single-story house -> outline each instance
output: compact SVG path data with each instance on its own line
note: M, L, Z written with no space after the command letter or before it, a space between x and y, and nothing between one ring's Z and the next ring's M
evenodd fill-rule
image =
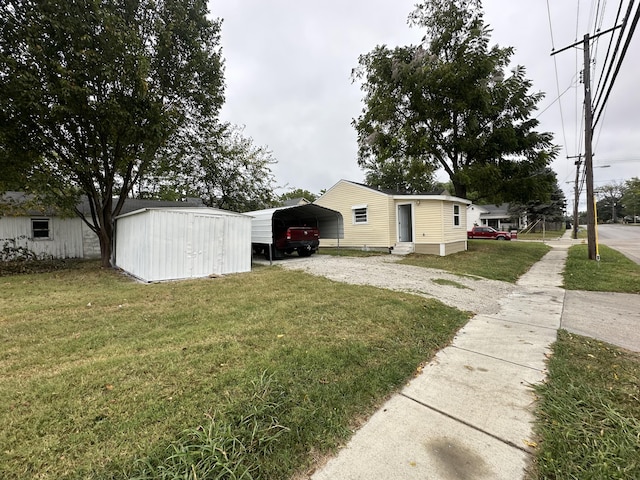
M505 203L498 205L478 205L472 204L467 207L467 227L470 229L473 225L488 226L492 227L498 230L507 230L524 228L527 224L527 219L526 215L516 218L509 212L510 204Z
M6 242L14 242L15 247L24 247L39 256L58 258L100 258L100 250L98 237L79 216L62 217L56 208L41 205L35 202L33 196L22 192L8 192L0 197L0 249ZM127 199L121 212L123 214L144 208L155 207L192 207L203 206L201 199L191 199L181 202L135 199ZM90 220L90 213L88 201L85 197L78 204L78 209Z
M340 212L344 219L344 238L339 242L340 247L364 249L388 249L395 253L420 253L444 256L467 249L466 225L467 206L472 202L464 199L452 196L445 192L438 193L410 194L375 188L362 184L345 180L340 180L315 201L315 204ZM329 238L322 241L321 246L338 246L337 240Z
M115 226L114 262L116 266L142 281L149 282L195 278L251 271L251 216L207 207L181 208L173 208L144 208L115 217Z

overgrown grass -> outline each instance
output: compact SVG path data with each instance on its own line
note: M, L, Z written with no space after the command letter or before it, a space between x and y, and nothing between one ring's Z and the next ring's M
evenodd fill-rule
M204 472L228 472L223 478L284 479L309 467L313 453L327 453L346 440L357 421L372 412L383 399L406 382L418 365L448 343L457 329L466 322L467 315L433 300L369 287L345 285L298 272L267 268L224 278L142 285L114 272L88 267L72 270L0 278L0 479L38 479L205 478Z
M536 387L539 399L537 432L540 436L539 446L530 479L578 479L582 480L621 479L640 479L640 355L621 350L610 345L560 330L549 364L549 375L546 383Z
M350 249L346 248L326 247L320 247L318 251L319 254L338 256L361 257L368 257L375 256L388 255L388 252L379 251L377 250L370 250Z
M575 245L569 249L564 275L564 285L566 289L573 290L600 291L630 293L640 293L640 265L633 262L619 252L604 245L599 245L600 261L588 260L588 245Z
M480 276L491 279L504 281L513 283L535 263L550 250L550 247L542 243L522 243L506 241L468 240L468 251L442 257L438 256L413 254L406 257L401 263L429 268L442 269L456 274Z

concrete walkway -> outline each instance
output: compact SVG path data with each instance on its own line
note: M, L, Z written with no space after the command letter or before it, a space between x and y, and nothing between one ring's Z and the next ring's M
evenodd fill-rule
M432 362L398 394L392 397L355 435L343 450L312 476L313 480L431 479L452 480L471 479L512 480L522 478L532 453L532 431L534 395L531 386L545 379L545 361L561 322L565 292L561 287L561 275L570 242L558 242L551 251L518 281L515 291L501 301L501 309L496 315L476 315L456 336L452 345L439 352Z

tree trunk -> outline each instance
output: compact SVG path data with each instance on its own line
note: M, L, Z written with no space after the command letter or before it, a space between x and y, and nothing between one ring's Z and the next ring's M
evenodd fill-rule
M101 266L104 268L111 268L112 239L112 235L103 227L101 227L98 235L100 244L101 260ZM110 227L108 230L111 231Z
M462 184L459 183L452 179L452 183L454 187L455 192L455 196L461 198L466 199L467 191L466 185Z

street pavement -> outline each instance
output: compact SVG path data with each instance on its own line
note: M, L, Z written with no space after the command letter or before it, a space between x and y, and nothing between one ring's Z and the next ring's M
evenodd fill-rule
M546 361L559 328L594 337L640 352L640 295L598 294L591 292L566 292L562 287L562 273L569 246L576 242L566 237L560 240L547 242L554 248L520 278L514 292L500 301L501 309L496 315L476 315L460 330L450 346L440 351L421 373L385 403L353 437L343 449L312 476L312 480L457 480L466 479L507 480L522 479L533 454L534 395L532 386L545 380Z

